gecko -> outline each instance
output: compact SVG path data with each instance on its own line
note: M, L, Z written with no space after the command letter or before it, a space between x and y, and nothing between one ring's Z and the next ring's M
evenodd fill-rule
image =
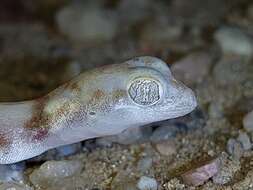
M194 110L197 105L196 97L193 91L174 78L167 64L158 58L147 56L133 58L120 64L108 65L96 68L82 73L71 80L42 97L32 100L20 102L6 102L0 103L0 164L9 164L18 162L32 158L41 154L48 150L61 146L70 144L93 138L118 134L127 129L146 125L155 122L179 117L187 114Z

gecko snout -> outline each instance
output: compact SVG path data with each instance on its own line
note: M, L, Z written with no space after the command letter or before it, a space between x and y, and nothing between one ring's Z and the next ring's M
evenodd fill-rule
M178 100L176 102L176 108L174 109L184 112L184 114L186 114L192 111L196 108L197 104L197 102L195 94L193 91L182 83L178 81L177 82L177 89L176 91Z

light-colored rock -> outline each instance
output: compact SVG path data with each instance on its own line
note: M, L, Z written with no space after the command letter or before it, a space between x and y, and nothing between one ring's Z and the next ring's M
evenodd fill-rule
M227 143L227 150L230 155L234 158L238 160L242 157L244 151L243 148L242 144L237 140L233 138L230 138Z
M110 12L107 12L101 8L93 5L89 5L82 3L72 4L67 6L63 8L58 12L56 17L56 21L61 32L66 35L70 38L77 41L81 40L82 41L88 41L97 42L111 40L115 35L117 31L117 17L113 16Z
M241 169L240 162L238 160L234 160L230 159L228 155L226 153L222 153L220 157L219 156L220 164L220 170L218 172L212 179L215 184L223 185L226 184L232 180L236 172Z
M191 54L180 60L174 63L171 68L172 72L174 73L176 78L181 80L186 83L190 84L197 83L201 82L208 74L210 70L213 60L212 56L209 53L205 52L197 52Z
M137 186L139 189L140 190L157 190L158 188L158 184L156 180L156 179L145 176L142 176L139 180Z
M187 185L196 186L202 185L204 183L212 177L217 173L219 172L220 166L220 160L217 158L205 162L203 163L199 163L199 165L192 169L182 174L181 176L183 180Z
M242 145L244 150L248 150L251 149L252 145L250 141L250 137L246 134L248 133L242 132L240 132L237 138L237 139Z
M25 167L24 163L19 163L21 164L4 165L0 165L0 183L3 182L22 181L23 181L24 177L24 173Z
M239 28L233 27L223 26L216 31L214 36L217 41L221 47L223 52L226 53L231 53L248 56L251 56L253 52L253 38L245 32Z
M253 111L252 111L247 114L246 115L243 119L243 123L244 129L248 131L249 132L253 132Z
M162 155L167 156L171 156L176 154L177 152L177 148L175 142L172 140L166 140L168 141L163 141L156 144L156 148L158 152Z
M49 161L41 165L40 168L37 169L33 171L31 175L29 176L31 181L33 185L36 185L44 187L51 184L55 183L58 181L62 180L67 177L73 176L80 173L81 172L83 167L81 162L77 160L73 160L71 161Z

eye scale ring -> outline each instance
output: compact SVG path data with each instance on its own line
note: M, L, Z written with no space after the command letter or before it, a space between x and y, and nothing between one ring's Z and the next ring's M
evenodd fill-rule
M135 103L139 105L146 106L152 105L158 102L161 98L161 86L159 82L158 81L151 78L138 78L134 80L133 80L130 85L128 89L128 93L130 97Z

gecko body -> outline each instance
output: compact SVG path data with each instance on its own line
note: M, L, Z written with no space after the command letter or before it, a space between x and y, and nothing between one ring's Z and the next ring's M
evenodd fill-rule
M192 111L197 105L194 93L190 89L174 79L167 65L159 59L152 57L138 57L120 64L110 65L98 68L85 72L41 98L35 100L15 103L0 103L0 164L8 164L17 162L31 158L40 154L50 149L60 146L78 142L87 139L110 135L117 134L129 128L145 125L154 122L182 116Z

